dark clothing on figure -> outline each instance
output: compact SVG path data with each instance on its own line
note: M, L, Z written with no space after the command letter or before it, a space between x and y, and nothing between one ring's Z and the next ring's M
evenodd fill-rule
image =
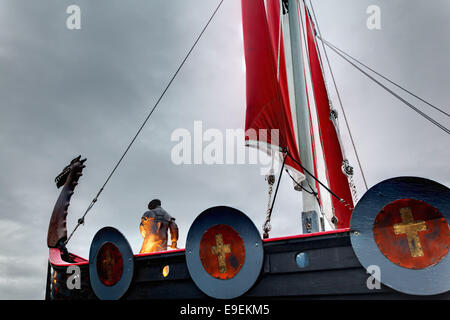
M168 240L168 231L170 230L171 239L172 243L171 247L176 248L178 237L178 228L175 222L175 218L171 217L164 209L158 206L144 213L141 219L140 229L141 235L145 238L140 253L147 253L167 250Z

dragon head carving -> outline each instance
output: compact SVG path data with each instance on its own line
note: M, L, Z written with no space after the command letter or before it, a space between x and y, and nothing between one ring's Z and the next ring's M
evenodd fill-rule
M86 167L85 166L84 164L87 159L85 159L81 160L81 156L78 156L71 161L70 164L65 167L59 175L55 178L55 182L57 187L58 188L62 187L67 181L71 173L75 173L74 177L74 179L75 177L77 182L79 178L82 174L82 170Z
M79 178L83 175L82 172L86 166L84 164L87 159L81 159L80 155L71 161L69 165L65 167L59 175L55 179L55 181L57 188L63 187L54 208L49 226L47 242L49 247L56 247L67 239L67 234L66 219L71 198L74 193L74 189L78 183Z

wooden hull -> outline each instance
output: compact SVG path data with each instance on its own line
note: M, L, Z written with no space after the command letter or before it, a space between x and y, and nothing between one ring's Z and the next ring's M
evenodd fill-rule
M327 232L319 234L264 240L264 264L260 275L254 286L240 298L245 299L416 299L450 299L450 292L432 296L416 296L404 294L382 285L380 289L368 290L367 283L369 276L359 262L352 248L348 229L334 232ZM179 250L153 254L134 256L134 276L131 285L122 299L209 299L193 282L187 269L184 250ZM74 256L77 262L71 264L60 261L53 250L50 259L46 299L97 299L91 287L89 279L89 263L84 259ZM67 268L71 265L77 265L81 271L81 289L67 289ZM308 256L308 264L302 268L297 264L296 259L297 254L303 252ZM169 266L169 274L164 278L162 271L165 265Z

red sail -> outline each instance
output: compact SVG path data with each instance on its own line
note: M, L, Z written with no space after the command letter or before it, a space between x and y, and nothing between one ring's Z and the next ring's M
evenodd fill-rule
M337 133L333 123L330 119L330 105L321 67L320 58L317 49L312 22L308 14L306 14L307 35L309 54L309 60L315 100L319 125L319 130L325 161L329 185L330 189L343 199L353 207L353 203L348 180L341 168L343 161L343 157ZM332 196L332 204L334 209L334 213L338 220L337 228L348 228L352 211L337 199Z
M296 142L289 102L283 43L282 39L279 40L279 28L280 10L278 1L268 1L268 12L267 16L263 0L242 0L243 31L246 68L246 97L247 101L246 118L246 130L253 129L257 131L257 138L246 137L246 140L256 140L263 143L259 145L262 149L266 147L265 142L274 147L287 147L295 159L300 162L300 159ZM270 130L268 135L258 133L260 129L266 130L279 129L279 141L274 141L270 136ZM302 174L303 170L288 157L285 164ZM280 59L277 58L280 51Z

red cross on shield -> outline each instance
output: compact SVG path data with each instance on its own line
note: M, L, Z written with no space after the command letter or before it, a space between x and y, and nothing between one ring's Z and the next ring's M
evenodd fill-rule
M423 201L412 199L401 199L389 203L378 213L375 219L373 227L374 239L380 250L390 261L402 267L410 269L423 269L439 263L448 253L450 244L450 231L448 223L441 213L434 207Z
M230 226L223 224L219 224L211 227L205 231L200 242L199 254L203 267L212 277L224 280L233 278L241 269L245 261L245 246L243 241L238 232Z

